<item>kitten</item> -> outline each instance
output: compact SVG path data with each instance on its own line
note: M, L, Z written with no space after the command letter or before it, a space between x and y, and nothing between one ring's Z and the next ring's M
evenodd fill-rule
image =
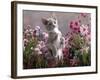
M56 18L47 18L49 19L42 18L42 20L43 24L44 24L49 36L48 38L47 45L48 49L52 51L51 52L53 56L54 57L59 60L62 60L63 59L63 55L62 50L64 47L64 38L62 37L62 33L61 32L58 28L58 23Z

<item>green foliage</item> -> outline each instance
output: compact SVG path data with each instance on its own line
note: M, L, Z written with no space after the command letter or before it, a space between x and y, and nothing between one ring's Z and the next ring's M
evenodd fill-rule
M28 66L30 63L31 54L34 52L34 48L36 47L37 43L37 39L36 38L32 39L34 38L30 39L30 40L26 47L25 48L24 52L23 53L23 61L24 59L23 63L25 68L28 67L30 66ZM33 49L32 50L32 48L33 48Z
M86 48L89 46L86 46L86 42L85 42L84 38L82 38L79 34L75 34L75 36L74 34L71 42L71 54L76 57L76 59L80 61L81 62L77 65L80 66L86 66L90 65L90 51L89 53L90 50ZM83 51L80 50L83 49Z
M36 38L32 39L30 39L30 40L26 47L25 48L23 55L23 59L24 59L23 63L24 65L24 69L34 68L38 68L45 67L43 68L47 67L47 66L46 62L47 64L46 60L45 60L43 55L41 54L39 54L35 51L34 50L35 46L36 48L37 43L38 43ZM31 48L32 48L32 49L31 50Z
M80 49L83 45L84 47L85 41L80 35L81 34L74 34L72 37L71 45L75 48L79 49L79 47Z
M83 65L89 65L90 61L90 54L85 51L83 51L82 58Z
M88 46L85 45L85 41L79 34L74 34L76 35L73 35L71 42L70 40L71 48L70 46L69 56L71 53L71 58L70 58L67 56L65 60L60 61L56 62L51 60L49 63L48 61L45 57L45 54L41 53L43 54L40 54L34 50L36 47L38 43L38 42L37 38L32 38L30 39L28 44L27 45L24 50L23 57L23 63L24 67L22 68L26 69L39 68L57 67L63 67L78 66L86 66L90 65L91 61L90 63L91 59L90 61L91 58L90 51L89 49L91 49L86 47ZM70 63L71 62L73 63Z

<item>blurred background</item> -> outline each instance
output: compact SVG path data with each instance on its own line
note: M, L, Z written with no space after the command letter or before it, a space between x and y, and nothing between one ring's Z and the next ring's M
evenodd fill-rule
M53 16L53 13L57 19L60 31L62 32L63 36L69 31L69 27L68 27L71 21L74 20L76 21L81 20L79 21L81 25L82 24L85 24L91 26L91 22L90 24L91 20L91 14L89 13L78 13L74 12L76 13L70 12L59 12L45 11L37 11L31 10L33 11L29 10L24 10L23 13L23 17L24 27L28 25L29 25L33 28L36 26L40 26L41 28L41 30L46 31L41 19L44 18L51 18L49 17Z

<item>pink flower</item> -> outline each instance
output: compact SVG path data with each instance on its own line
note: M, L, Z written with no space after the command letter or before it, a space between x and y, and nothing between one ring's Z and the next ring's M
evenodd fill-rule
M68 57L69 53L69 49L67 48L65 48L62 50L64 58Z
M35 36L39 36L40 34L40 26L36 26L34 30L34 34Z
M47 42L49 34L48 36L48 33L44 32L42 33L43 35L43 41L46 42Z
M40 51L40 49L36 47L36 48L33 49L36 51Z
M37 54L42 54L42 53L39 48L36 47L34 50Z
M86 25L81 25L80 28L80 32L82 36L87 36L89 32L89 27Z
M29 42L28 39L24 39L23 42L24 40L24 45L25 47L28 43Z
M37 53L40 55L43 53L40 51Z
M24 32L26 35L29 31L30 30L25 30Z
M24 39L24 42L28 43L28 40L26 39Z
M70 25L70 29L73 31L71 32L78 33L80 29L80 24L78 20L73 20L72 22L71 20L69 27Z
M39 44L38 43L36 47L40 49L43 47Z
M65 42L65 47L69 48L70 47L69 42L70 37L66 37Z
M80 50L83 55L84 51L85 51L87 54L90 48L86 46L85 46L81 49Z
M40 26L36 26L35 29L36 30L40 30Z
M44 38L48 38L48 33L44 32L42 33L44 37Z
M39 41L39 44L42 46L40 47L45 47L45 45L44 41Z

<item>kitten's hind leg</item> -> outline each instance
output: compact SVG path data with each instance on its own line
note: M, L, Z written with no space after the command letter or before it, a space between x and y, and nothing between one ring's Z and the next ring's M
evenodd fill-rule
M50 53L52 57L55 57L57 53L57 52L56 48L52 45L48 44L48 46L47 46Z

